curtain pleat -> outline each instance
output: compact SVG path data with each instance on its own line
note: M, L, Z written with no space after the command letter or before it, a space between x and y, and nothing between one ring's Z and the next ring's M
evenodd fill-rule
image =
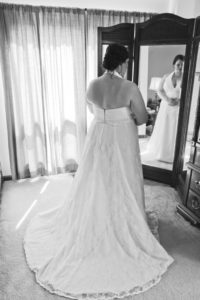
M86 132L85 92L85 58L84 51L85 47L84 32L84 10L71 9L63 11L58 9L49 10L44 8L39 11L39 34L41 58L44 109L44 114L46 130L47 156L47 169L53 174L68 171L75 171L81 154L81 150L83 146Z
M10 159L13 179L31 177L38 175L55 174L68 171L72 172L76 171L84 142L86 131L85 86L85 63L84 10L72 9L51 9L42 7L37 9L29 6L9 6L0 7L3 22L1 31L5 30L1 53L1 68L4 80L6 106L9 138Z
M2 10L0 10L0 64L1 88L2 88L0 101L3 101L3 104L5 104L6 117L7 125L7 133L9 148L9 154L8 152L10 164L12 176L13 180L18 178L18 173L16 161L17 161L16 154L16 144L14 120L14 116L12 102L12 91L10 81L11 76L10 73L10 62L7 56L8 50L8 43L4 15ZM1 145L2 148L5 145Z
M3 66L3 74L10 74L6 78L6 92L10 91L10 97L5 99L7 111L7 118L8 128L12 128L13 141L9 140L9 149L13 152L15 160L11 162L11 168L16 170L16 173L11 175L14 178L30 177L30 170L36 171L35 161L43 163L45 147L43 142L44 134L43 126L44 126L41 103L42 105L41 93L39 57L37 30L37 22L35 13L28 9L25 10L21 7L16 7L12 9L6 7L3 11L4 22L6 34L2 50L6 45L6 52L4 56L7 66Z
M125 22L132 23L141 22L150 18L153 14L98 10L88 10L71 8L37 7L20 5L0 4L0 68L3 85L6 110L8 134L9 152L12 175L13 179L76 171L84 144L86 133L87 117L90 112L86 112L85 92L88 82L97 76L97 26L110 26Z

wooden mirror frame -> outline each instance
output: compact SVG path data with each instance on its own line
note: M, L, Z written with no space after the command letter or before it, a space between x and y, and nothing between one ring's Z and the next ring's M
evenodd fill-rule
M189 203L191 199L190 198L189 193L191 188L191 184L192 176L193 171L200 173L200 168L196 166L196 159L197 161L200 145L200 86L199 89L197 101L197 106L193 133L190 151L190 157L187 166L188 166L187 173L185 180L181 177L181 171L178 175L177 180L178 180L177 187L180 197L181 195L182 204L177 204L177 211L192 223L192 224L200 226L200 217L191 210ZM188 102L184 112L185 112L186 117L190 118L189 117L190 108L192 97L194 81L197 59L198 52L200 51L200 16L195 21L194 31L192 43L191 59L190 64L190 68L188 76L188 89L187 96Z
M153 180L166 183L176 187L180 183L178 177L181 172L183 164L183 155L185 148L191 97L191 81L189 77L191 74L191 57L193 48L192 48L194 25L195 19L187 19L171 14L167 13L163 14L159 14L144 22L138 23L134 26L134 24L124 23L109 27L98 27L98 76L102 75L102 44L120 43L128 46L130 54L134 52L134 72L133 81L138 85L139 65L140 46L159 45L186 45L185 56L185 62L183 80L183 86L182 90L178 124L175 154L172 171L143 164L143 169L144 177ZM132 59L129 63L127 80L132 80Z
M144 177L150 179L157 181L166 183L176 187L177 183L177 175L182 164L181 154L183 150L184 143L180 131L182 135L184 126L184 130L185 136L187 132L187 126L185 126L184 115L186 94L188 83L188 72L190 61L191 46L194 23L194 19L185 19L172 14L167 13L165 14L160 14L145 22L136 24L136 30L134 50L134 57L135 61L134 68L134 82L138 85L139 68L140 46L165 45L186 45L185 56L185 62L181 98L178 123L176 144L173 167L173 171L143 164L143 169Z
M183 136L181 140L182 144L182 153L180 154L184 154L186 137L187 137L187 130L189 119L190 108L192 99L193 88L195 73L197 58L200 41L200 17L198 17L195 21L194 27L194 31L191 43L190 66L189 65L188 78L186 96L186 100L187 100L184 107L183 115L184 125L185 129L184 127L183 133L181 130L180 132ZM198 131L200 124L199 116L200 114L200 106L199 102L200 100L199 98L198 101L198 105L196 113L195 122L192 139L190 158L191 159L189 159L192 163L194 154L194 149L196 145L198 133ZM180 167L177 171L177 176L176 185L180 195L184 197L185 199L186 194L187 184L185 184L185 180L182 176L181 168ZM200 99L200 94L199 93L199 97ZM182 168L182 163L181 166Z

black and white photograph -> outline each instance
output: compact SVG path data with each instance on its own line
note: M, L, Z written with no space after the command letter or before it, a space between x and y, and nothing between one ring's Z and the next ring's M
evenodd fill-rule
M200 300L200 295L200 0L194 0L85 0L0 0L0 300Z

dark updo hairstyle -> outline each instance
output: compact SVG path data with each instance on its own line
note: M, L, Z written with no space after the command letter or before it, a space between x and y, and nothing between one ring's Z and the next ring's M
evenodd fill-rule
M103 62L103 67L108 70L111 71L115 70L118 66L125 62L126 60L129 56L129 54L127 50L123 45L117 44L111 44L107 47Z
M178 60L184 61L185 59L185 57L181 54L177 54L179 55L176 55L173 61L173 65L175 65Z

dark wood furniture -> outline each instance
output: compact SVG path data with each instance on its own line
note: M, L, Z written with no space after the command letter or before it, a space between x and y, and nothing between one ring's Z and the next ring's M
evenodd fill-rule
M180 104L179 123L177 131L177 137L175 155L172 171L152 166L143 165L143 169L144 177L149 179L166 183L176 187L177 183L177 175L183 164L182 157L182 153L185 151L183 146L185 143L184 136L186 135L187 129L186 123L185 123L183 118L188 119L181 113L189 114L186 108L184 108L186 102L186 94L188 83L188 72L190 61L191 45L194 23L194 19L185 19L175 15L166 13L167 14L158 14L151 19L143 23L136 24L136 30L134 50L135 52L134 59L135 57L134 70L134 82L138 83L139 72L140 54L141 46L160 45L185 45L185 63L183 80L182 87L183 85Z
M192 44L193 47L191 61L192 59L191 67L189 72L190 80L190 86L189 97L195 102L196 106L196 115L194 125L193 135L191 141L190 156L189 160L187 164L187 171L179 175L179 179L184 183L184 188L180 189L180 185L178 186L179 192L182 196L182 204L177 205L177 211L183 216L191 222L192 224L200 226L200 78L198 78L199 83L197 87L199 93L191 94L194 87L194 76L199 74L200 62L200 18L197 18L195 22L195 27Z
M141 46L160 45L185 45L185 60L182 87L179 116L176 143L173 166L172 170L169 170L143 164L143 169L144 177L153 180L166 183L175 187L178 191L183 204L177 206L177 211L186 217L195 224L198 224L200 219L200 129L200 104L196 110L196 118L194 126L194 132L191 144L190 158L187 164L187 169L184 168L184 159L187 140L187 133L190 114L194 78L200 39L200 18L192 19L185 19L172 14L167 13L156 15L146 22L134 24L121 24L110 27L102 27L98 28L98 76L102 74L103 70L101 66L102 60L102 49L103 45L107 45L115 42L123 44L127 46L132 56L129 63L127 79L131 80L138 84L140 65ZM200 101L198 97L198 104Z
M190 107L188 97L186 101L186 93L188 90L189 81L188 80L188 72L190 64L190 59L192 43L192 38L194 23L194 19L185 19L172 14L167 13L165 14L158 14L146 22L134 24L121 24L109 27L98 27L98 73L99 77L103 73L102 64L102 49L103 45L107 45L115 42L123 44L129 48L129 51L133 56L133 64L131 58L128 68L128 79L133 81L138 85L139 73L139 69L141 46L160 45L185 45L185 63L182 92L181 97L181 105L180 109L178 130L176 146L175 157L173 165L173 170L164 169L143 164L143 172L145 178L162 182L175 186L178 184L177 178L183 164L182 157L184 150L185 140L187 129L187 121ZM133 73L133 77L131 78L132 73Z

